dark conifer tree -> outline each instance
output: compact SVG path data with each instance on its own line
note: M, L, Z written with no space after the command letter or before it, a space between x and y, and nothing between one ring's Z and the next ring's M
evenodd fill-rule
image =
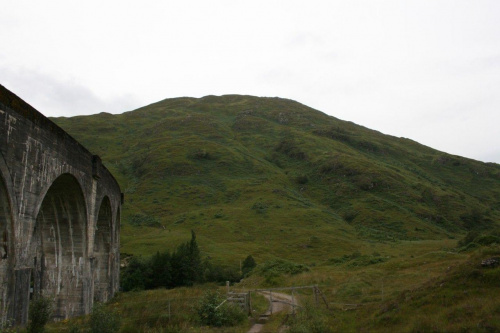
M196 240L196 236L194 231L192 229L191 234L191 239L189 245L189 259L188 257L189 265L189 270L190 268L189 276L192 282L202 282L201 279L203 275L202 268L202 262L199 248Z
M242 265L242 272L243 276L247 276L256 266L256 263L254 259L250 254L243 262Z
M124 270L122 274L121 282L121 286L124 291L137 290L141 290L149 288L151 284L150 279L151 274L150 270L150 266L149 262L145 261L140 257L132 257L127 266Z
M150 282L151 282L150 289L158 288L163 287L168 288L173 286L172 279L171 261L171 257L170 252L166 251L162 253L158 252L151 258L150 269L151 273Z

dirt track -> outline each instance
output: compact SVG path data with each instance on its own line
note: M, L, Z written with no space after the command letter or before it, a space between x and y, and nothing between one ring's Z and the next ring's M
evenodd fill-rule
M272 295L272 303L271 300L271 294L268 292L261 292L262 295L267 298L270 302L270 306L266 313L262 314L259 319L258 323L254 324L248 332L249 333L258 333L263 332L264 326L269 316L276 313L284 311L291 311L292 306L288 304L293 304L297 305L297 301L291 298L292 296L285 294L273 292Z

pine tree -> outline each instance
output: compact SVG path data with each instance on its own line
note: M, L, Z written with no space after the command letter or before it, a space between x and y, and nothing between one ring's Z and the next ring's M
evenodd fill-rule
M147 289L152 289L162 287L168 288L172 286L171 254L167 251L162 253L157 252L151 259L151 275L150 279L151 285Z
M256 266L256 263L254 259L250 254L243 262L242 266L242 270L243 276L247 276Z
M191 234L191 239L189 245L189 256L190 272L190 276L193 282L201 282L201 278L203 275L202 268L202 264L199 247L196 240L196 236L194 231L192 229Z

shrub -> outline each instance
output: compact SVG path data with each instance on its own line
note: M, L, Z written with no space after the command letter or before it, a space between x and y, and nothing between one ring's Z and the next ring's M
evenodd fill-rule
M241 275L237 267L231 267L218 265L214 265L208 261L204 263L203 280L209 282L216 282L224 285L226 281L232 282L232 283L241 281Z
M350 255L344 255L341 257L332 258L327 261L332 264L337 265L348 263L347 267L363 267L384 262L388 259L381 257L379 253L375 253L371 256L367 255L362 255L358 250Z
M158 227L162 226L158 218L153 216L142 214L134 214L129 217L129 221L131 225L138 226Z
M92 312L90 315L88 324L90 333L111 333L118 332L121 324L121 320L119 314L105 307L105 305L101 303L95 303L93 307Z
M500 238L496 236L492 235L485 235L476 238L475 241L477 243L484 246L494 244L500 244Z
M458 242L458 246L461 247L465 246L473 242L479 236L479 232L474 230L468 232L465 237Z
M225 297L221 295L219 291L213 290L205 293L198 304L197 311L200 322L204 325L219 327L224 326L235 326L245 320L246 316L240 308L231 304L223 303L225 301Z
M46 323L48 322L52 313L52 300L47 297L40 297L30 302L29 311L29 322L27 328L27 333L35 333L44 332Z
M320 129L312 131L315 135L327 137L333 140L342 141L340 142L350 143L353 141L351 137L349 132L342 128L338 127L333 127L333 126L329 128Z
M491 232L486 234L481 235L478 231L472 230L467 233L465 237L458 242L458 246L462 251L469 248L473 248L481 246L485 246L493 244L500 244L500 237L493 234Z
M376 264L385 262L386 260L385 258L379 257L372 257L365 255L362 256L354 260L347 265L350 267L363 267Z
M459 252L465 252L476 249L482 246L476 243L472 242L473 243L469 243L465 246L459 249Z
M282 153L291 158L298 160L306 160L307 158L307 154L303 152L294 140L289 138L290 139L284 139L275 147L275 151Z
M262 214L266 213L268 207L265 203L258 201L257 203L256 201L252 207L252 210L254 210L258 213Z
M6 320L6 322L2 323L0 321L0 333L17 333L18 331L18 329L14 327L13 326L13 321L11 320Z
M71 333L80 333L81 331L80 326L78 324L72 323L69 327L68 332Z
M215 159L213 155L208 152L204 149L197 149L197 150L193 152L188 156L191 157L192 159L199 160L213 160Z
M308 182L309 180L307 175L303 174L304 175L300 175L295 178L296 183L304 185L303 184L309 183Z
M309 271L308 267L302 264L298 264L293 262L281 259L276 259L267 261L262 264L258 266L258 271L262 276L271 275L275 275L288 274L293 275Z
M343 219L348 223L351 223L358 215L358 211L352 210L348 210L342 214Z
M328 322L329 321L328 314L316 307L310 304L306 304L304 308L300 309L296 315L291 318L288 323L289 327L288 333L324 333L333 332L333 330L329 327Z
M150 273L151 269L149 261L145 260L140 257L132 257L129 262L127 266L121 270L120 280L121 278L120 284L123 290L123 291L140 290L144 290L149 283Z
M132 257L125 268L121 270L121 284L123 291L140 290L162 287L170 288L178 286L192 285L197 282L203 282L203 275L204 269L196 239L195 233L192 230L192 237L190 241L179 245L173 253L166 251L147 258L136 257ZM208 264L204 264L208 268ZM239 281L239 273L237 278Z
M318 167L318 173L321 175L327 175L336 174L344 176L354 176L360 173L355 167L346 162L346 157L339 155L337 155L322 162Z
M364 174L366 175L360 175L356 178L355 183L358 188L362 190L367 191L372 189L376 187L377 183L373 180L373 176Z
M461 215L460 216L461 221L462 219L463 225L467 230L471 230L480 228L484 226L484 213L477 207L473 207L469 212Z
M246 257L242 264L242 270L243 276L245 276L249 275L252 270L256 267L256 263L254 259L251 255L250 255Z

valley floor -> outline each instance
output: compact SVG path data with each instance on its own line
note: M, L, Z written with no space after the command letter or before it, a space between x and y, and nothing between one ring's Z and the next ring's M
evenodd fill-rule
M314 267L308 272L290 276L283 276L271 281L254 274L234 287L240 290L248 290L274 283L290 286L318 284L328 303L328 309L322 301L316 307L311 291L296 292L294 296L303 307L295 316L285 313L274 313L266 325L266 331L277 332L284 324L290 333L298 332L494 332L500 330L500 299L495 295L500 295L500 267L482 267L481 263L484 259L500 257L500 246L495 244L467 252L457 252L448 241L423 243L394 245L393 256L385 261L372 263L356 258L328 266ZM205 291L217 287L213 285L200 285L189 288L164 289L122 293L108 304L108 308L119 313L122 318L121 332L248 332L251 328L251 320L234 327L212 328L198 325L195 308ZM268 309L268 303L263 296L253 292L254 322ZM71 323L83 323L85 319L81 318L68 322L51 325L48 332L67 332Z

